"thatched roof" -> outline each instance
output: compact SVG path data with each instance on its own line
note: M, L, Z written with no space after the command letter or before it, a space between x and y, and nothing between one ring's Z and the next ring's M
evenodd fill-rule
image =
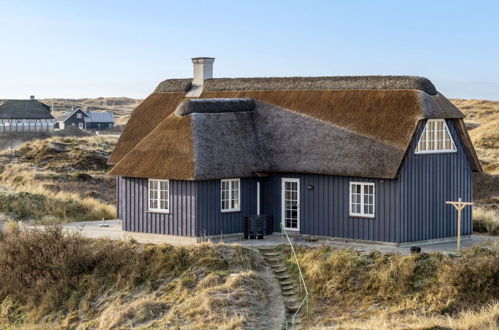
M170 92L155 92L135 110L110 160L115 165L112 174L127 176L196 180L251 176L255 172L286 172L386 178L395 178L419 122L428 118L448 118L460 121L463 115L424 78L404 77L348 77L326 78L276 78L212 79L205 82L204 90L199 99L184 98L185 92L172 92L172 86L179 86L184 83L163 82L155 91L161 91L167 84ZM481 169L467 134L460 132L475 171ZM182 129L181 133L173 128L178 124ZM265 85L266 80L273 89Z
M109 164L116 164L128 152L136 145L148 134L163 120L174 111L179 103L184 97L185 92L178 92L176 93L153 93L148 97L138 106L134 110L119 140L119 142L113 151L109 160Z
M433 84L427 79L422 77L408 76L347 76L329 77L277 77L255 78L219 78L206 80L203 87L204 91L231 91L254 90L341 90L364 89L411 89L423 91L430 95L435 95L437 91ZM190 89L192 79L169 79L160 83L153 93L170 92L185 92Z
M51 119L55 118L50 114L50 107L41 102L37 100L0 100L0 119Z

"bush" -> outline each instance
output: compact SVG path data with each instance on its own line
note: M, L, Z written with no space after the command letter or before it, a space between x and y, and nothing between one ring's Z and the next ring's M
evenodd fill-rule
M175 288L176 278L180 284L178 290L186 290L197 284L199 280L214 272L219 272L220 268L232 271L245 271L258 268L254 260L254 255L240 247L219 246L207 244L189 247L175 247L168 245L138 245L132 242L118 242L104 239L98 240L86 238L77 233L66 233L59 227L55 226L42 229L0 231L0 268L2 272L0 279L0 329L3 321L10 325L14 321L1 315L30 311L22 317L36 321L48 316L70 315L76 311L80 312L95 313L95 299L101 299L110 293L118 297L131 294L141 289L146 291L164 288L166 283L172 284L164 293ZM183 293L171 299L179 299Z
M477 232L483 233L487 233L490 235L495 235L495 236L499 235L499 219L497 211L480 208L475 208L473 211L473 230Z
M398 254L386 254L375 252L367 254L362 252L350 250L337 250L327 247L316 249L298 249L298 256L308 284L317 300L325 299L336 305L354 308L376 304L411 306L439 313L452 312L491 302L499 296L499 255L498 251L481 247L465 250L461 256L453 257L438 253L403 256Z
M70 196L66 198L51 196L47 194L25 192L13 193L8 193L0 192L0 211L14 213L19 219L25 219L44 220L49 216L53 219L58 219L61 221L77 221L115 218L115 210L113 206L102 203L92 198L84 199L77 199Z

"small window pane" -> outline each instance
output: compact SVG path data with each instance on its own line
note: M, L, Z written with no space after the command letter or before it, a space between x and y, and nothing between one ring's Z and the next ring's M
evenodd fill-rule
M454 151L456 150L455 146L452 142L452 138L449 131L447 126L445 120L441 119L429 119L426 125L421 136L416 149L416 152L431 152L450 151Z
M240 205L239 197L240 195L240 191L239 189L240 183L239 179L234 179L230 180L221 180L221 207L222 211L235 211L239 209Z
M353 215L366 216L370 216L370 217L374 215L374 184L370 183L361 183L357 184L351 184L350 188L351 190L351 194L350 199L351 203L350 208L350 213Z

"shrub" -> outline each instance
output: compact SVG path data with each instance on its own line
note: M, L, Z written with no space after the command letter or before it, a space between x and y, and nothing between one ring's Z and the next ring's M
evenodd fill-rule
M317 300L325 299L340 306L355 308L381 303L390 306L395 304L411 306L440 313L456 311L474 306L479 306L491 301L499 296L499 254L497 250L479 247L466 250L458 257L446 256L440 253L403 256L398 254L386 254L375 252L367 254L362 252L350 250L337 250L327 247L317 249L298 248L298 256L308 284Z
M239 272L248 271L253 267L257 268L253 253L240 247L219 246L209 244L187 247L175 247L168 245L138 245L132 242L118 242L104 239L98 240L86 238L77 233L65 233L61 227L54 226L43 229L0 231L0 268L2 272L0 279L0 328L3 322L10 324L14 321L6 316L24 311L24 316L36 322L42 318L47 320L47 316L70 315L75 312L95 313L95 299L104 299L110 293L114 296L113 300L141 290L146 293L150 290L159 290L159 297L167 292L172 293L172 302L183 297L205 277L220 269L216 268L221 265L227 270ZM166 305L152 295L151 305L160 307ZM170 292L174 286L165 286L165 283L178 283L178 292ZM209 259L221 259L221 263L205 262ZM146 316L135 315L139 319ZM160 313L154 312L152 318ZM233 283L226 279L225 283ZM123 315L127 319L128 312ZM113 302L119 304L120 300ZM134 313L140 313L134 309Z
M0 192L0 211L14 213L19 219L27 219L42 220L48 217L62 221L76 221L102 219L102 218L109 219L115 218L115 210L113 206L103 203L91 198L81 199L75 198L69 194L66 197L64 194L54 195L39 193L24 192L14 193L8 193Z
M490 235L499 235L499 217L497 211L478 207L473 210L473 230L477 232L483 233L487 233Z

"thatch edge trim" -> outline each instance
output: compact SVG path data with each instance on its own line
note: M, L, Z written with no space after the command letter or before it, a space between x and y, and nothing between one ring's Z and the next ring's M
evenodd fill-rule
M455 124L456 129L461 137L469 161L474 172L484 172L482 167L479 159L474 148L472 141L465 126L463 118L457 118L453 119Z

